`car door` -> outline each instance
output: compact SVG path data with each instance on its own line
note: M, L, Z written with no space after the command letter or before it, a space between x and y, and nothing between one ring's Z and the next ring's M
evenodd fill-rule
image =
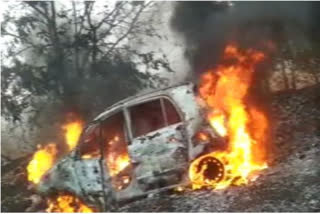
M129 153L132 161L135 165L135 175L140 187L145 191L168 186L176 184L180 182L188 165L188 160L187 155L188 151L185 133L183 118L174 104L168 97L156 97L131 106L127 108L130 120L130 129L132 139L129 146Z
M114 112L101 122L102 137L103 149L104 161L103 163L105 167L107 176L111 178L111 182L113 189L120 191L128 186L130 178L130 163L131 165L130 157L128 153L128 143L129 141L125 118L122 109Z
M104 176L105 183L107 188L105 188L105 192L111 192L106 198L106 202L107 206L116 206L115 201L119 201L131 198L135 196L140 194L141 192L137 187L135 180L134 168L131 161L131 158L128 152L128 146L130 142L130 139L128 131L128 121L121 107L107 115L105 119L101 120L101 133L102 143Z
M84 200L99 207L103 209L104 205L104 195L102 181L102 171L101 162L102 158L101 154L100 137L101 133L100 123L94 123L89 125L83 132L81 137L79 146L77 149L75 164L75 169L78 179L79 185L81 188L82 195Z

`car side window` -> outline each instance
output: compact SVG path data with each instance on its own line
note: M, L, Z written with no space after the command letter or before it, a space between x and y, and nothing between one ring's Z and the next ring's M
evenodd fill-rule
M101 156L100 147L100 143L99 139L100 135L100 127L98 123L94 124L89 125L86 129L85 129L80 142L79 152L81 159L87 159L100 158Z
M132 131L133 137L138 137L140 136L159 129L165 127L165 123L161 106L160 99L156 99L158 100L154 100L140 104L134 106L130 108L130 112L132 127Z
M176 109L168 99L160 98L159 99L153 100L136 105L129 108L130 115L131 119L131 123L133 138L138 137L157 130L176 123L181 122L181 118Z

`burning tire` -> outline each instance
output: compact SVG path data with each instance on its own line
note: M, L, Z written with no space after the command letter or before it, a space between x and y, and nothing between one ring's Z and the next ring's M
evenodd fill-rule
M224 176L224 166L221 161L214 157L210 155L206 155L199 159L197 159L190 165L189 176L194 186L200 188L204 186L213 186L223 180Z
M203 167L207 168L202 171L203 175L209 183L213 183L212 182L216 183L222 180L224 175L224 167L222 163L217 159L211 156L207 157L206 157L200 161L197 168L199 173L201 171Z

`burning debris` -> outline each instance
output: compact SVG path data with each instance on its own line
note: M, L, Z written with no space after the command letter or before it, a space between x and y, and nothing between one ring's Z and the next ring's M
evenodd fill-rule
M266 138L268 126L268 122L266 116L253 105L248 105L246 101L246 97L250 87L257 64L263 60L266 56L261 52L250 49L242 51L235 45L228 45L224 51L223 61L229 63L219 65L216 69L210 70L201 77L199 91L200 96L205 101L208 112L207 118L213 128L218 132L220 136L228 138L228 148L223 151L213 151L198 158L192 162L189 171L189 176L195 189L207 186L219 189L224 188L232 184L238 185L248 183L250 175L267 167L266 158Z

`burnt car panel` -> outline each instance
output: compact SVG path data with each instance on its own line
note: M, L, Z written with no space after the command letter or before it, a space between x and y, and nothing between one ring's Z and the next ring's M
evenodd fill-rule
M116 203L158 190L172 187L188 181L187 171L190 161L204 150L192 142L193 137L203 121L198 103L193 90L193 84L188 83L129 98L114 105L98 116L83 132L76 150L69 156L60 161L54 168L47 173L52 179L42 180L38 189L47 194L51 190L66 190L78 196L92 205L104 210ZM70 180L61 179L62 168L68 168Z
M180 125L179 124L173 125L164 129L153 132L146 136L133 140L133 143L129 147L130 154L132 159L138 164L136 168L135 172L138 182L143 190L148 190L153 189L158 187L160 188L172 184L173 181L169 179L163 178L163 176L167 176L169 171L177 171L180 169L184 169L188 166L187 153L187 146L183 143L185 140L180 133L175 133L176 127ZM152 136L152 140L148 139Z
M78 195L82 195L81 189L77 175L75 171L75 152L73 152L68 156L67 156L62 159L57 163L42 177L40 182L38 186L37 187L38 192L44 195L48 195L59 191L68 191L74 194Z

